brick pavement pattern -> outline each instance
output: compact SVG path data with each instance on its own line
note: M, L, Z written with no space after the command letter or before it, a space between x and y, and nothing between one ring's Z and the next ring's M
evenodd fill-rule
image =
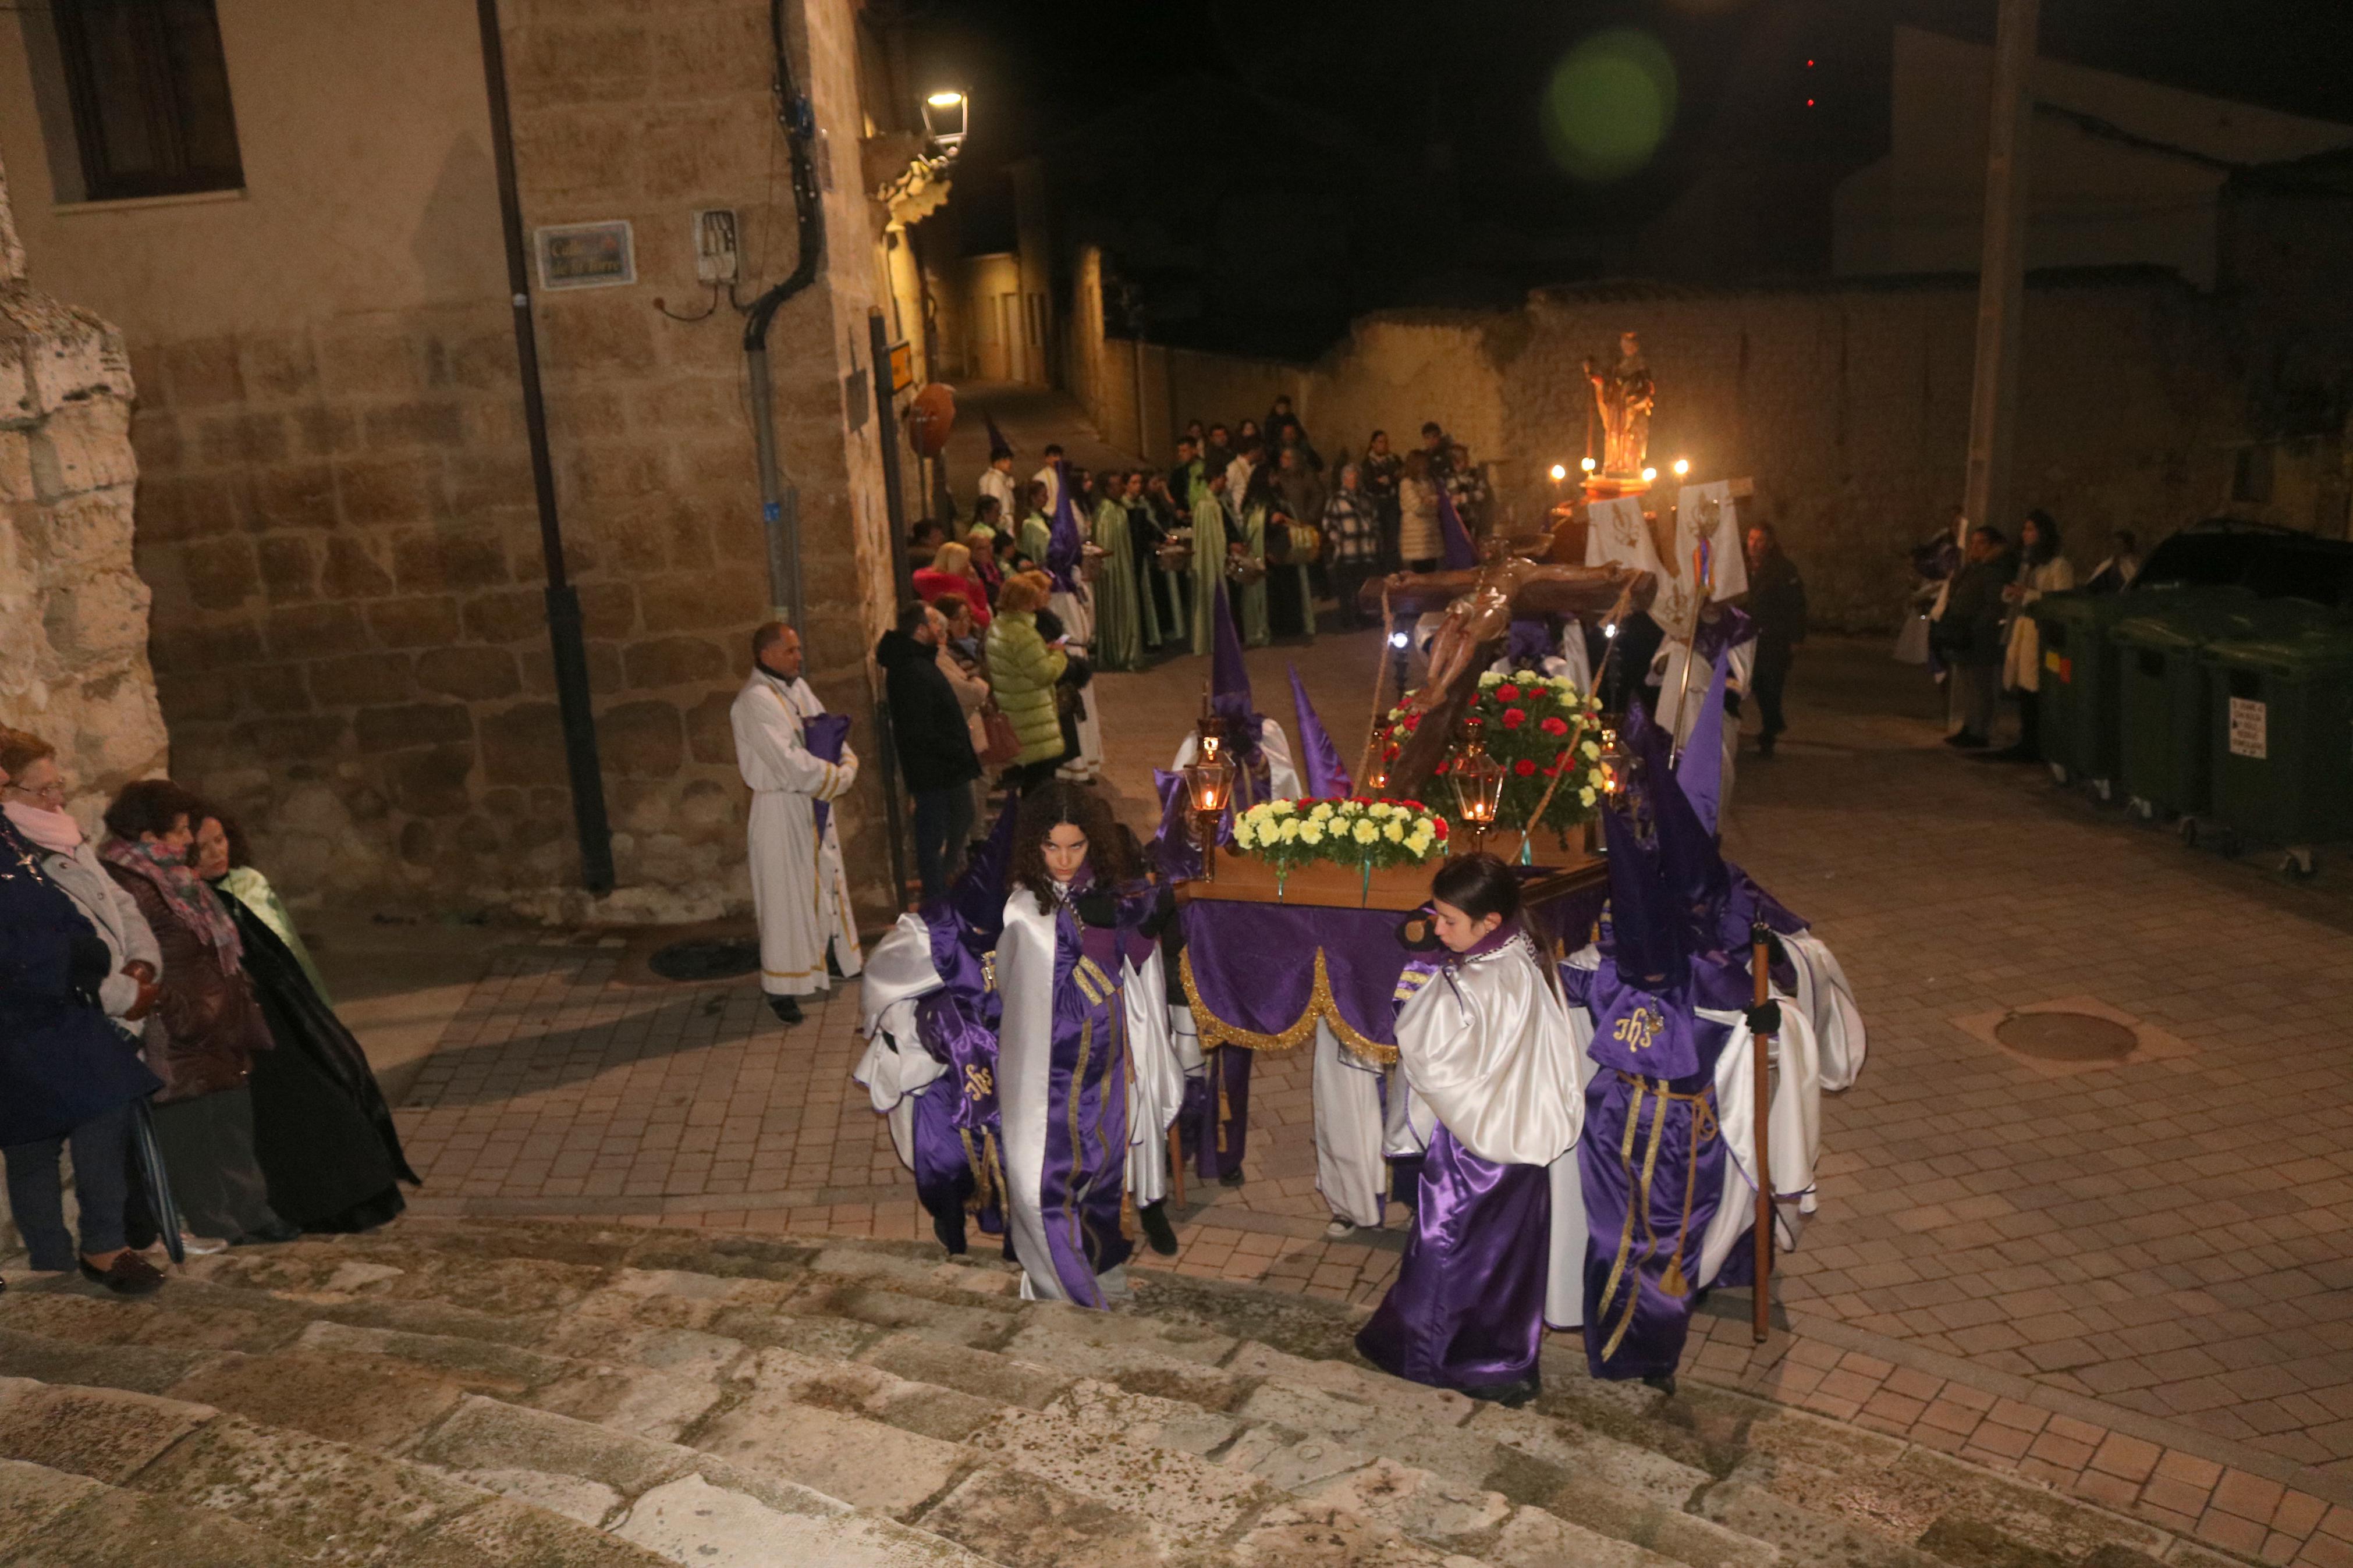
M2341 1239L2353 1215L2353 1150L2342 1133L2353 1078L2333 1024L2353 989L2353 948L2342 886L2289 887L2132 826L2024 770L1957 759L1937 744L1933 700L1874 643L1810 649L1792 689L1793 731L1771 763L1744 756L1726 821L1726 849L1817 926L1846 964L1871 1029L1872 1059L1856 1089L1824 1104L1820 1215L1780 1275L1788 1327L1752 1351L1744 1296L1699 1319L1694 1373L2026 1475L2253 1558L2353 1567L2353 1279ZM853 1083L855 995L839 989L797 1031L777 1027L749 984L625 985L617 939L582 935L501 953L427 1062L400 1113L432 1212L602 1215L747 1230L910 1238L928 1232L879 1120ZM1179 1257L1147 1265L1363 1303L1377 1299L1398 1262L1397 1231L1327 1243L1314 1181L1304 1052L1260 1058L1250 1184L1237 1193L1193 1184ZM1198 704L1199 669L1188 660L1147 675L1102 677L1111 790L1131 822L1148 816L1149 778ZM2070 997L2140 1024L2151 1046L2117 1065L2057 1068L2011 1054L1961 1024ZM1289 722L1282 664L1294 658L1344 752L1352 752L1373 681L1370 637L1250 656L1262 708Z

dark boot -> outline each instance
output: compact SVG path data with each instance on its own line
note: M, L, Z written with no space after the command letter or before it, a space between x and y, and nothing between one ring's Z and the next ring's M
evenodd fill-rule
M1138 1207L1136 1212L1140 1226L1153 1251L1159 1256L1174 1257L1179 1249L1177 1239L1166 1215L1164 1202Z
M788 1027L797 1026L805 1021L805 1016L797 999L787 995L770 995L767 1002L774 1015Z

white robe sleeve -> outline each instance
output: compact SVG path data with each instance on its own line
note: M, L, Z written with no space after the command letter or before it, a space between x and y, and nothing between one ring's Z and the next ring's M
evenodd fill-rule
M1186 1079L1165 994L1163 958L1156 943L1141 966L1130 963L1121 995L1129 1052L1129 1149L1126 1161L1126 1184L1135 1205L1145 1207L1165 1198L1170 1189L1166 1134L1180 1108Z
M1293 758L1287 737L1276 721L1268 717L1262 722L1261 748L1268 763L1270 788L1276 799L1296 799L1303 796L1304 790Z
M840 763L828 763L807 751L798 713L774 683L756 679L739 696L731 712L740 772L754 791L787 791L830 802L847 793L857 780L859 765L855 752L845 744Z
M888 1118L895 1152L911 1171L913 1100L947 1070L919 1043L915 1008L921 999L943 984L931 962L929 931L918 916L902 915L895 927L878 944L861 976L860 1033L870 1042L852 1073L853 1080L867 1088L874 1111Z
M1583 1268L1588 1244L1588 1223L1584 1202L1578 1149L1573 1146L1548 1166L1551 1202L1550 1252L1545 1320L1554 1329L1573 1329L1582 1325ZM1579 1004L1567 1006L1570 1036L1576 1053L1578 1101L1581 1108L1587 1089L1599 1068L1588 1053L1593 1032L1590 1011ZM1599 967L1599 949L1589 943L1565 959L1563 966L1590 972Z
M1821 1087L1826 1092L1841 1092L1853 1086L1863 1066L1867 1050L1866 1032L1851 984L1829 947L1810 932L1783 938L1799 973L1799 1006L1813 1026L1820 1053Z
M1778 1073L1768 1118L1777 1248L1794 1251L1814 1201L1814 1169L1819 1152L1820 1066L1813 1031L1791 1000L1783 997L1782 1027L1774 1043ZM1732 1024L1733 1034L1716 1066L1716 1094L1719 1125L1728 1151L1723 1194L1701 1247L1698 1282L1712 1282L1753 1220L1756 1202L1754 1038L1742 1015L1700 1011L1699 1016Z

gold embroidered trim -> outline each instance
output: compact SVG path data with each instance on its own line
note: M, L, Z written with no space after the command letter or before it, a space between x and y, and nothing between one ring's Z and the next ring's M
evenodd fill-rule
M1385 1068L1398 1060L1398 1047L1369 1039L1349 1025L1340 1013L1329 980L1324 952L1319 947L1314 955L1312 994L1301 1016L1279 1033L1268 1034L1249 1031L1221 1020L1208 1009L1199 994L1188 949L1180 957L1180 978L1204 1049L1229 1043L1255 1050L1288 1050L1312 1038L1319 1019L1328 1024L1342 1046L1368 1063Z

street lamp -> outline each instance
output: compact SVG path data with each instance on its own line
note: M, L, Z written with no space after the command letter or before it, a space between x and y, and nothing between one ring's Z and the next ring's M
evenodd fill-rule
M1468 723L1465 742L1454 757L1450 771L1461 821L1473 836L1473 854L1483 851L1485 837L1496 821L1506 774L1503 764L1485 751L1477 720Z
M1549 472L1549 477L1555 484L1558 484L1566 480L1567 470L1565 465L1556 463L1551 466Z
M944 89L928 94L923 105L923 117L926 132L942 149L952 153L961 147L968 129L968 97L960 90Z
M1672 465L1672 471L1679 479L1688 474L1690 468L1689 459L1683 458L1678 458Z

